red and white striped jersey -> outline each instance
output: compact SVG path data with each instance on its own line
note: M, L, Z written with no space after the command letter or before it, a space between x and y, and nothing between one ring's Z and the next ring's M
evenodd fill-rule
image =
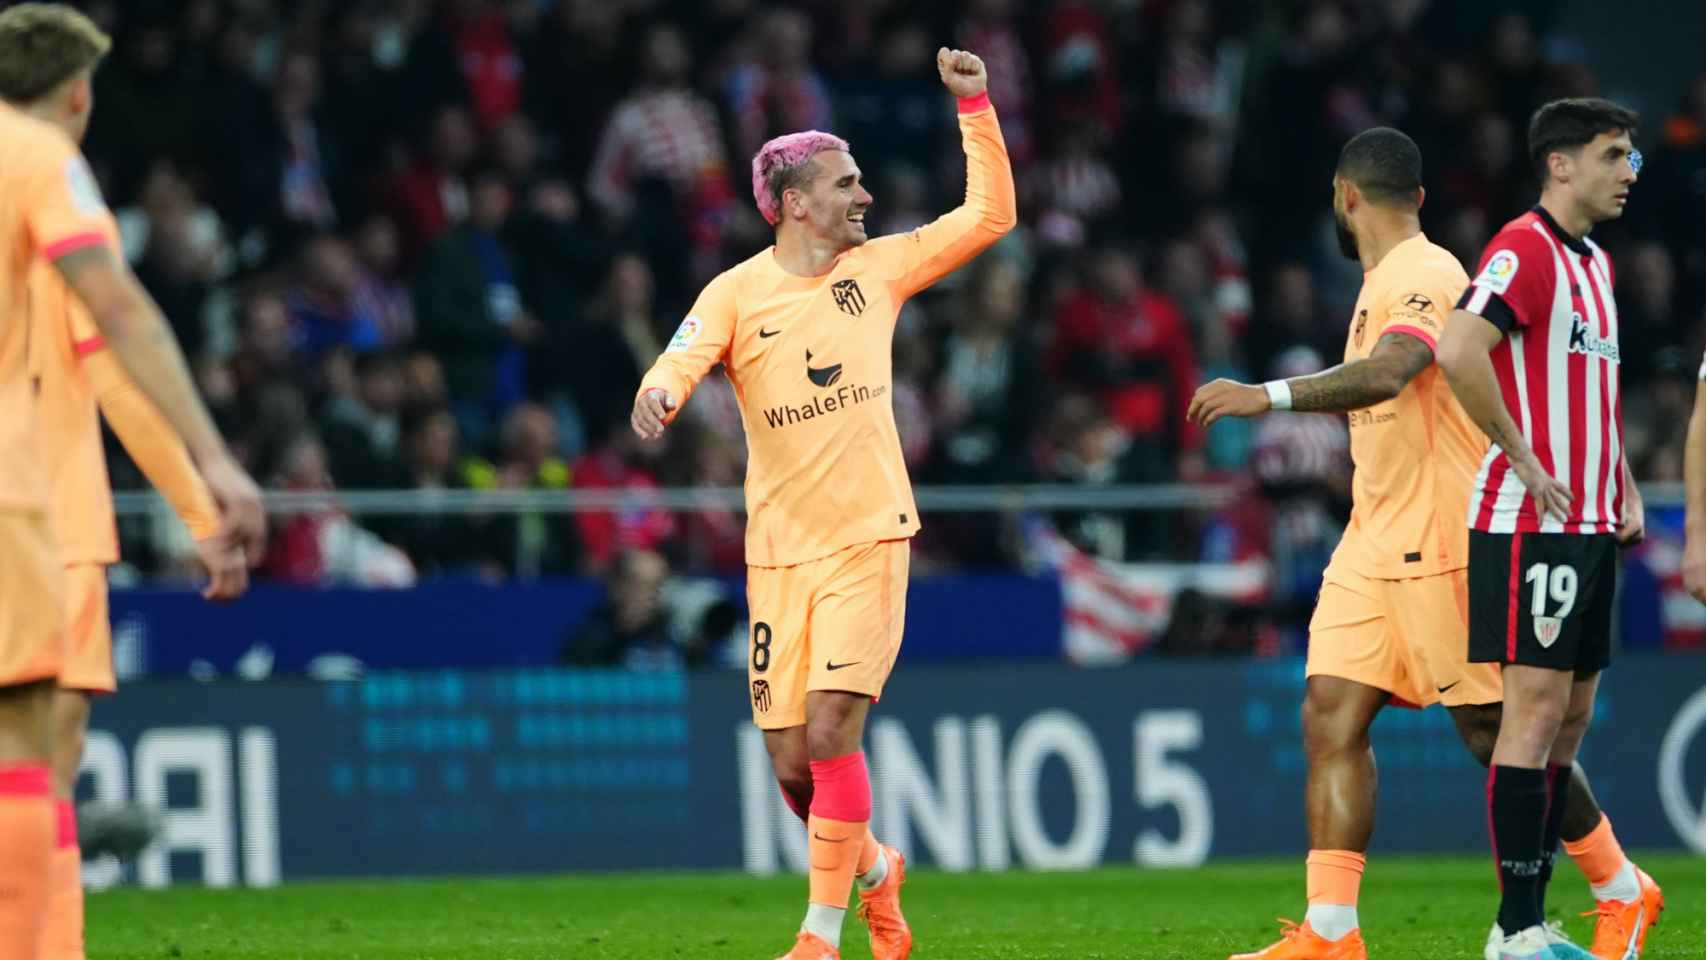
M1470 529L1496 533L1614 533L1623 506L1619 326L1613 295L1613 267L1607 254L1589 239L1571 237L1539 206L1506 225L1484 249L1478 274L1461 299L1458 307L1483 317L1505 331L1505 338L1490 354L1505 405L1546 470L1568 486L1573 495L1569 519L1538 518L1533 502L1502 449L1492 445L1480 466L1467 517Z

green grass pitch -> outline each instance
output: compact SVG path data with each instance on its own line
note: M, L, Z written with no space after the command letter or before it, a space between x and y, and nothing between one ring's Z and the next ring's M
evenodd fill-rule
M116 890L89 897L89 960L212 958L239 960L645 960L694 957L768 960L786 952L803 911L804 878L755 879L733 874L634 874L491 879L302 883L271 890ZM1107 869L1085 873L948 874L921 870L909 875L903 901L915 934L916 960L1004 960L1010 958L1193 960L1257 948L1275 937L1274 917L1302 918L1302 856L1295 861L1221 862L1203 869L1178 871ZM1364 882L1360 915L1374 958L1477 958L1496 906L1496 879L1487 857L1416 858L1374 856ZM1706 958L1706 859L1674 855L1636 857L1666 889L1668 908L1644 955L1652 960ZM1551 915L1564 919L1571 935L1585 944L1592 922L1575 914L1591 905L1585 884L1573 865L1561 864L1549 898ZM862 960L869 956L863 928L850 914L842 956Z

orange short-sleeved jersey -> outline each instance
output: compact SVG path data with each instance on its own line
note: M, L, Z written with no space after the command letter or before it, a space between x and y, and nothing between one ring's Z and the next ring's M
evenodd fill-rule
M706 287L640 388L667 390L680 406L711 367L722 362L741 406L748 447L746 563L753 566L790 566L819 559L854 544L911 537L920 528L892 408L892 337L902 303L996 241L1015 221L1012 175L994 111L980 98L961 102L960 124L969 166L965 204L911 233L875 239L844 252L828 274L812 278L789 274L778 265L771 247L720 275Z
M1369 579L1399 579L1434 575L1467 566L1467 534L1464 522L1471 485L1489 442L1462 409L1437 365L1429 365L1391 400L1348 414L1354 466L1352 517L1325 575L1331 580L1336 568L1346 567ZM1346 344L1345 363L1368 357L1384 334L1412 335L1435 350L1450 312L1470 280L1454 255L1419 235L1397 245L1366 275Z
M38 263L51 260L82 247L104 243L111 218L93 178L72 141L59 129L0 104L0 509L39 509L46 505L46 475L37 446L37 404L29 364L33 331L29 277Z
M29 279L32 330L30 367L36 390L39 437L45 475L51 479L48 495L52 524L61 556L66 563L111 564L119 559L112 497L98 416L97 397L88 379L78 369L81 358L104 344L89 314L51 263L38 259ZM109 217L103 236L116 248L119 242L117 225Z

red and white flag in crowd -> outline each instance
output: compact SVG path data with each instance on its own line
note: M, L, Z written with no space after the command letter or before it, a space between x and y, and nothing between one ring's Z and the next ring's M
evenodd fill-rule
M1069 662L1089 666L1121 663L1150 648L1166 629L1172 618L1176 596L1190 587L1210 596L1241 604L1259 603L1266 597L1269 585L1268 564L1258 561L1229 564L1121 563L1101 559L1076 548L1044 520L1026 524L1027 538L1036 558L1059 574L1063 600L1062 650Z

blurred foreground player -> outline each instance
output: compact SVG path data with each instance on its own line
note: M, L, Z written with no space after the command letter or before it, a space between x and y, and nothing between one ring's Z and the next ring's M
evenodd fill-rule
M38 437L48 484L48 514L62 564L65 607L65 656L54 701L54 787L59 825L44 956L49 960L83 960L81 861L73 799L89 717L91 694L115 691L105 567L118 559L116 531L97 408L104 414L130 454L171 503L190 531L210 581L205 593L210 599L233 600L247 588L247 563L240 543L219 535L218 509L184 446L157 409L141 394L105 345L87 310L79 304L56 269L44 260L35 261L29 280L31 337L28 364L35 392ZM62 83L41 89L53 76L27 76L28 71L0 70L0 99L26 115L55 126L75 141L82 137L89 113L77 96L75 86ZM46 63L81 64L76 51L52 50L53 40L27 24L17 29L0 29L0 61L35 55ZM108 217L102 231L105 244L118 248L117 226Z
M1307 863L1308 912L1304 924L1288 927L1282 940L1252 958L1359 958L1365 956L1356 907L1375 810L1376 770L1368 733L1377 713L1388 701L1414 707L1443 703L1467 746L1482 764L1489 763L1499 724L1501 685L1496 666L1468 663L1467 532L1462 520L1487 441L1459 406L1434 363L1434 352L1448 312L1469 282L1457 260L1420 232L1422 158L1413 141L1397 130L1376 127L1346 143L1335 175L1334 210L1343 253L1361 262L1366 272L1341 367L1261 387L1221 380L1200 389L1189 413L1206 424L1226 415L1250 416L1272 409L1352 412L1353 510L1349 528L1327 569L1310 636L1303 722L1310 769L1306 801L1311 849ZM1578 767L1568 796L1569 814L1585 837L1603 818Z
M1685 546L1682 568L1685 589L1698 601L1706 602L1706 357L1704 357L1698 375L1699 384L1686 435L1684 474L1686 503L1685 522Z
M76 147L92 106L91 75L110 42L92 23L67 5L25 3L0 13L0 88L11 93L0 106L0 960L40 960L44 953L53 853L61 829L53 803L53 697L63 661L65 599L60 560L49 524L49 475L37 432L41 404L32 338L39 329L30 279L38 260L52 263L81 302L115 355L182 437L222 512L219 554L260 550L265 532L258 490L226 450L191 385L183 359L159 313L110 244L111 217ZM20 110L15 104L52 103L64 115L49 123Z
M1480 467L1469 506L1470 660L1502 666L1504 708L1488 780L1488 816L1503 898L1485 955L1509 960L1585 955L1545 927L1544 896L1560 835L1594 887L1597 918L1591 954L1601 958L1636 958L1664 903L1658 886L1624 857L1602 816L1585 837L1563 826L1575 803L1564 799L1574 760L1591 718L1599 674L1609 663L1619 544L1638 543L1644 532L1643 506L1629 469L1622 441L1618 324L1611 260L1587 235L1595 224L1621 216L1641 162L1630 141L1638 118L1633 112L1602 99L1568 99L1545 104L1532 116L1528 151L1541 185L1540 204L1502 228L1484 250L1476 277L1459 302L1440 344L1439 360L1460 403L1493 443Z
M937 57L942 82L956 97L968 166L965 204L915 231L867 242L863 217L872 203L846 142L816 130L782 136L764 145L753 161L753 188L759 210L776 228L776 244L712 280L640 386L631 421L641 437L656 438L711 367L722 362L740 401L748 447L746 559L752 628L748 691L785 799L807 823L811 856L808 914L785 960L837 959L843 916L856 875L876 960L903 960L911 951L911 935L898 906L905 865L896 849L880 845L868 829L872 790L860 743L869 706L881 692L901 644L911 538L919 526L892 409L892 340L898 311L907 299L964 264L1012 228L1016 214L1011 170L979 57L942 48Z

